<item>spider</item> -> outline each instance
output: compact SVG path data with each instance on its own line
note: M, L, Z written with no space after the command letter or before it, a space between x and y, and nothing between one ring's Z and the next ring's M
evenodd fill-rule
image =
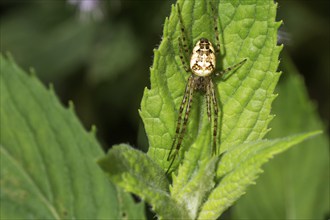
M211 110L213 104L213 139L212 154L217 155L217 149L216 144L218 129L218 112L219 110L214 83L212 77L213 75L217 76L221 76L230 71L238 68L244 64L248 59L245 59L238 63L218 72L216 70L216 55L218 55L220 51L220 45L218 28L214 11L214 7L211 5L212 12L214 13L214 20L213 18L215 37L216 43L215 48L207 38L200 38L195 45L190 55L189 67L187 66L186 57L188 57L188 47L186 41L185 29L179 4L177 4L177 8L181 32L181 37L178 38L179 43L180 57L182 65L186 72L191 74L188 79L182 101L179 110L175 135L172 144L171 149L166 160L168 161L172 160L166 172L169 173L169 171L181 146L185 133L194 94L195 91L202 91L206 96L207 115L210 122L211 120ZM182 119L182 114L185 109L184 116Z

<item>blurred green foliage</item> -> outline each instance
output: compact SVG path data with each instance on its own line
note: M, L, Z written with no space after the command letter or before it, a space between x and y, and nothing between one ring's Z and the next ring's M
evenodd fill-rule
M128 142L133 145L137 145L137 135L140 122L137 109L139 108L144 87L149 85L149 68L152 64L153 50L160 41L163 21L165 17L169 14L171 2L141 1L99 1L99 7L103 16L99 19L94 19L92 15L82 15L77 6L71 4L67 1L2 1L0 6L1 16L1 52L10 52L18 64L27 70L31 67L35 69L38 76L45 84L53 83L57 94L65 105L70 100L74 101L79 117L87 128L93 124L97 125L99 138L106 148L116 143L123 142Z
M278 0L278 18L284 21L281 30L288 35L287 41L284 41L286 51L291 58L299 73L303 74L308 91L308 93L311 98L317 105L317 109L326 125L326 129L329 134L330 106L329 94L330 82L330 30L329 26L330 18L330 1L322 0L317 0L313 1L307 0ZM280 62L286 62L283 58Z

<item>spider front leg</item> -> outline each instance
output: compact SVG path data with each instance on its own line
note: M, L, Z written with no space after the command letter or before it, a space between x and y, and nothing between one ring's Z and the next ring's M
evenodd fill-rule
M187 39L185 32L185 28L182 17L181 10L179 3L177 3L177 9L179 20L180 27L181 33L181 39L180 41L179 39L179 43L181 43L183 50L187 56L189 55L188 52L189 52L188 48L188 44ZM181 41L182 39L182 42L180 42Z
M177 122L176 131L169 154L168 153L167 161L172 160L166 172L168 174L171 167L180 148L182 141L184 132L185 132L187 122L190 110L192 101L192 97L194 89L194 80L193 76L190 76L187 83L182 101L180 106L178 118ZM188 99L188 103L186 108L185 115L182 128L181 127L182 118L182 114L187 102L187 98ZM173 152L174 149L174 154Z
M220 45L219 34L219 30L217 20L218 16L216 12L216 10L212 2L210 2L212 12L213 16L213 21L215 37L216 42L215 49L215 53L218 54L220 53Z
M238 63L223 70L214 74L217 76L222 76L227 73L231 71L232 70L236 69L242 66L247 60L245 57L245 59Z
M183 47L182 42L180 37L178 40L179 44L180 58L182 64L184 69L185 69L186 72L190 72L190 70L188 66L187 65L186 61L186 57L183 51Z
M187 58L189 57L189 53L187 39L185 32L185 26L184 26L179 3L177 3L177 11L179 19L180 29L181 33L181 37L178 38L179 45L179 49L181 62L186 72L189 72L190 70L189 66L187 64Z

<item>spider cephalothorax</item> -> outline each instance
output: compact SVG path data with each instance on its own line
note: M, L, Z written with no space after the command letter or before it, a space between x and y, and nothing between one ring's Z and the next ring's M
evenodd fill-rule
M218 72L216 70L216 54L218 54L220 50L219 36L216 16L213 18L215 35L216 47L214 48L211 42L205 38L200 38L198 42L195 45L190 55L186 41L185 30L179 5L177 3L178 14L181 31L181 38L179 38L180 58L184 68L187 72L191 74L188 80L179 111L178 119L175 134L170 152L167 158L168 162L171 158L172 160L167 170L168 173L182 143L188 120L191 108L194 91L197 90L205 92L206 96L207 113L209 121L211 121L211 112L213 108L213 154L217 154L217 145L216 147L218 131L218 110L219 110L215 87L212 78L213 75L220 76L242 65L246 60L246 59L230 67ZM186 57L190 57L189 68L186 64ZM184 116L182 118L182 114L185 109ZM215 11L213 7L211 7L213 12Z

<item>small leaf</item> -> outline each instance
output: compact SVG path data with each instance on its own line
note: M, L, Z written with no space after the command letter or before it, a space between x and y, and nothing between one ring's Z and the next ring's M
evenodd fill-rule
M219 179L222 177L220 183L212 192L203 206L199 215L198 219L214 219L221 215L224 211L234 203L239 197L245 193L247 186L253 184L258 175L262 171L260 167L275 155L282 152L292 146L308 138L320 133L321 132L310 132L312 133L303 134L280 139L258 141L239 145L236 147L229 150L223 157L220 162L217 175Z
M191 219L196 219L199 211L200 206L204 203L206 198L210 191L214 187L215 183L214 178L216 165L217 167L218 157L214 157L210 160L201 161L199 167L193 175L188 179L190 180L185 180L186 172L182 169L179 170L178 176L173 177L173 186L171 189L171 195L179 204L183 204L189 212Z
M109 182L95 162L95 160L103 155L102 149L97 142L93 133L87 133L82 126L73 111L72 104L69 109L63 108L52 90L48 90L33 76L29 76L24 72L12 61L6 59L0 54L1 71L0 75L1 91L1 108L0 115L1 131L0 142L1 170L0 219L115 219L122 218L122 214L144 218L143 211L143 205L135 205L130 195L125 195ZM127 204L123 206L120 201L124 200Z
M178 204L171 198L170 198L168 186L169 184L163 170L145 154L126 145L122 144L113 147L103 159L99 160L99 164L104 171L108 173L111 180L127 191L137 194L151 205L160 218L168 219L169 218L187 218L187 213L184 208Z

